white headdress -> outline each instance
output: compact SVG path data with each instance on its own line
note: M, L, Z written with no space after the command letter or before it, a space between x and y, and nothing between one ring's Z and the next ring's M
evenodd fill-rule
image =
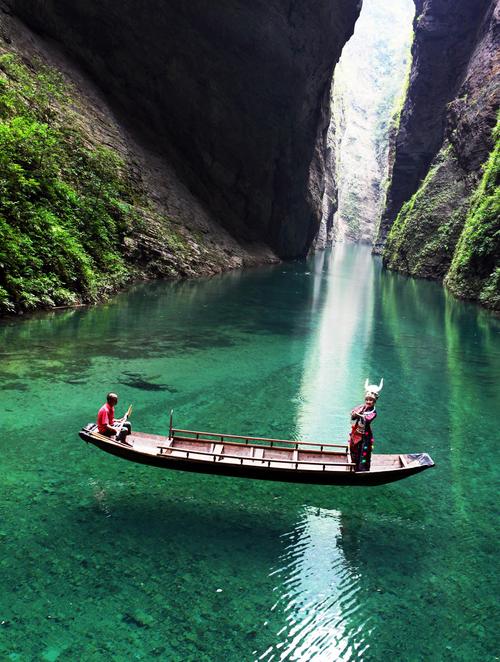
M368 377L365 381L365 397L369 395L373 397L377 400L381 391L383 387L383 377L378 386L374 384L369 384Z

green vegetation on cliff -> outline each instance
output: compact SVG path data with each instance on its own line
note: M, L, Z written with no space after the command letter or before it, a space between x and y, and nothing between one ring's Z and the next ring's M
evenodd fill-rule
M500 162L499 149L500 123L494 132L495 145L483 169L483 176L477 188L471 190L471 185L464 177L452 145L446 142L416 193L402 207L389 233L384 253L384 263L387 267L413 276L444 280L446 286L458 297L476 300L493 309L500 309L500 270L498 263L500 252L500 207L499 178Z
M215 274L244 265L275 261L274 254L263 245L242 245L224 230L182 181L168 155L129 132L93 82L64 58L58 59L35 39L21 39L14 29L12 40L0 42L0 315L104 300L131 281L146 278L181 278Z
M500 254L500 140L500 118L493 133L495 145L484 168L483 177L472 197L469 212L455 252L449 272L445 280L446 286L456 295L463 298L478 299L482 304L495 309L500 309L500 268L498 261Z
M466 184L459 175L459 167L452 146L446 143L416 193L402 207L389 233L384 253L384 264L388 267L410 275L431 278L444 278L450 265L454 249L463 226L467 211L469 194Z
M127 229L133 221L130 188L123 173L123 163L110 149L87 144L85 137L71 120L70 100L60 76L42 66L28 67L13 53L0 56L0 313L94 300L104 291L122 284L128 277L119 248Z

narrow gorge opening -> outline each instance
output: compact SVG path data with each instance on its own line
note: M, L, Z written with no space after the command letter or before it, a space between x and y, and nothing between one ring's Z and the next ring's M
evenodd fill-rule
M323 225L318 241L323 244L338 241L345 241L372 244L376 235L385 200L390 158L390 148L395 136L409 78L411 62L412 23L415 13L414 0L399 0L391 4L383 0L364 0L361 13L356 23L354 34L345 46L335 70L331 94L331 120L328 137L330 162L323 208Z

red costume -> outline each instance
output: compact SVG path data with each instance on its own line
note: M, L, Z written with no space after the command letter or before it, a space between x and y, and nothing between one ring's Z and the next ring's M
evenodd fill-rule
M374 407L370 409L366 404L362 404L353 409L351 413L352 428L349 437L349 443L352 461L355 462L355 471L368 471L370 467L371 454L374 442L371 429L371 422L376 418L377 413Z

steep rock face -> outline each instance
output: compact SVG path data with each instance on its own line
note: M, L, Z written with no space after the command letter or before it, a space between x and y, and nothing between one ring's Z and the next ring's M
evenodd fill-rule
M35 34L16 18L0 11L0 178L2 194L0 198L0 314L101 300L133 280L148 278L180 278L213 275L225 270L278 261L271 249L263 244L239 242L221 227L179 179L174 170L158 152L138 143L118 120L102 93L74 62L52 43ZM30 187L30 194L26 196L26 181Z
M447 103L444 119L444 130L441 145L417 190L402 206L389 232L384 253L384 265L414 276L445 280L446 285L458 296L477 300L491 308L500 308L500 255L498 167L498 148L495 143L498 139L498 130L494 132L500 100L500 57L498 46L500 35L500 0L492 0L483 14L481 23L475 32L475 42L454 98ZM401 175L401 160L396 152L395 171ZM410 86L409 99L418 100ZM388 212L394 200L393 196L389 201ZM402 139L401 129L398 138ZM406 144L412 143L409 137Z
M315 250L323 250L334 243L336 239L335 215L338 209L337 162L340 147L339 142L339 127L343 117L341 113L342 108L339 108L336 116L332 114L329 124L326 137L325 160L325 176L322 209L322 216L319 230L314 243Z
M484 168L484 174L478 187L472 196L465 224L455 251L451 265L445 280L446 287L459 297L479 300L483 304L495 310L500 310L500 119L494 132L495 145Z
M493 12L494 0L415 0L417 13L414 23L414 40L412 48L412 65L407 97L402 112L396 140L391 181L375 247L376 252L382 252L388 233L404 202L410 199L427 173L432 160L442 146L446 126L450 125L449 103L460 95L458 91L471 64L471 60L478 44L484 37L484 27L487 14ZM484 160L484 151L478 156ZM492 126L489 121L488 127L490 134Z
M133 125L149 135L175 165L177 171L218 220L236 236L248 240L264 240L284 258L305 255L319 227L324 181L326 131L329 113L329 92L332 73L344 44L352 32L360 6L353 0L319 0L312 5L288 0L224 0L211 4L200 0L156 0L138 5L130 0L71 0L9 0L10 9L33 27L57 40L79 60Z

